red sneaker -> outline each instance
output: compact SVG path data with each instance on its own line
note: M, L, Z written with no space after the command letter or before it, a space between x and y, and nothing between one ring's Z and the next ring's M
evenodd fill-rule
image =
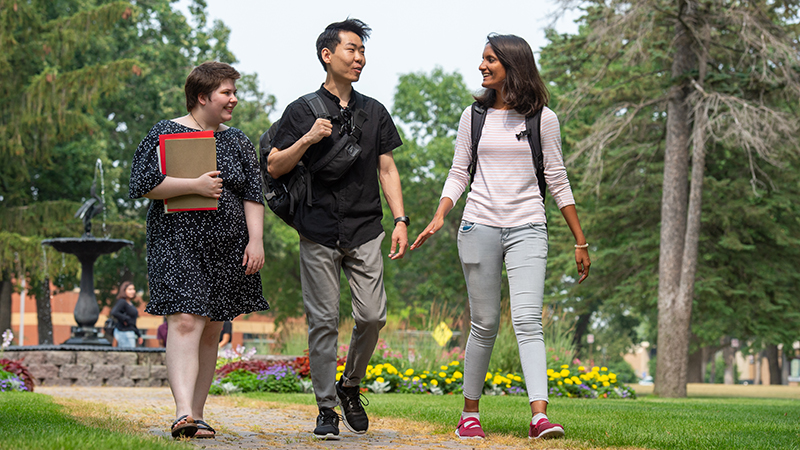
M463 439L482 439L486 437L483 431L479 419L472 417L462 418L459 423L455 432L455 435Z
M543 418L538 421L536 425L530 424L528 439L545 439L560 438L565 435L562 425L550 423L547 418Z

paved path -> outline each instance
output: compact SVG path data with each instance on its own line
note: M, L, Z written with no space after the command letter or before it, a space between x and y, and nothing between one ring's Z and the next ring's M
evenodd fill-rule
M364 450L369 449L401 449L410 450L433 449L465 449L562 448L558 442L536 442L501 436L491 436L483 441L459 441L451 434L433 434L435 428L426 424L397 419L370 418L370 431L364 435L355 435L341 425L341 439L337 441L316 441L311 436L317 412L315 407L307 405L281 404L258 401L240 397L209 396L205 420L217 430L217 439L190 440L199 448L226 450L231 449L295 449L324 448ZM169 388L57 387L37 387L35 392L48 395L104 404L114 412L131 418L144 432L170 439L167 428L174 418L174 404Z

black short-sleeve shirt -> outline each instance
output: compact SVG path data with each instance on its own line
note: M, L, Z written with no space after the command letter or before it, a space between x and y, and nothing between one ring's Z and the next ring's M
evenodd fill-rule
M382 212L379 187L378 170L379 156L389 152L402 145L401 138L386 108L379 102L354 90L347 108L355 108L356 98L360 95L359 105L367 114L359 144L362 150L359 158L342 178L332 185L326 186L312 180L312 207L303 202L295 217L294 225L300 234L311 241L330 247L352 248L376 238L383 230L381 224ZM282 150L291 146L311 129L316 119L308 104L301 98L288 105L278 125L278 129L272 142L272 146ZM332 135L309 147L302 159L307 167L327 153L342 136L343 128L341 114L340 99L322 87L317 92L333 117L332 123L333 127Z

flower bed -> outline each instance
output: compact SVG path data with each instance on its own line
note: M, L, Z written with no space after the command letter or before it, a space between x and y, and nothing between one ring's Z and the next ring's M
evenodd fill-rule
M237 392L312 392L307 354L290 363L262 361L251 361L233 358L217 368L217 377L211 389L211 394L223 394ZM375 355L361 383L362 389L376 394L393 393L431 394L438 395L457 394L462 392L464 370L462 361L455 360L434 370L417 370L396 358L383 358ZM558 370L547 369L550 396L582 398L635 398L634 391L617 380L616 375L603 367L586 368L582 366L572 368L563 364ZM490 372L485 375L484 395L527 395L522 375L512 373ZM336 380L340 379L344 370L345 357L340 357L338 361Z
M33 378L28 369L18 361L6 359L0 359L0 392L13 391L23 391L32 392L34 388ZM6 330L2 335L2 346L0 346L0 355L1 357L5 349L9 347L13 337L11 330Z

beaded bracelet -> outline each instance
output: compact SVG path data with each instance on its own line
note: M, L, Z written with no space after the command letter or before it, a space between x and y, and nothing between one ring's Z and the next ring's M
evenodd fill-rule
M581 245L576 244L573 246L577 249L581 249L588 248L590 244L586 243Z

